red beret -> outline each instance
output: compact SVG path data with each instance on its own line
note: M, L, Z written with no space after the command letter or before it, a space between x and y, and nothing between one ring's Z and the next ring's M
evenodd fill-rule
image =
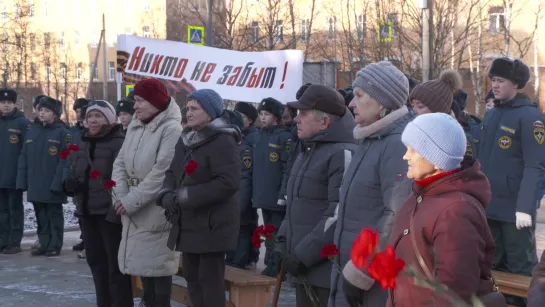
M147 101L158 109L162 111L168 107L170 101L170 97L167 89L165 85L160 81L156 79L145 79L140 81L135 85L134 90L134 95L139 96Z

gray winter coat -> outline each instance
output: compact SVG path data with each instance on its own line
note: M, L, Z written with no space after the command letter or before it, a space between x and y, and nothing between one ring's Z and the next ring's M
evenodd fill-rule
M541 181L545 174L545 117L537 110L537 105L531 102L526 95L519 94L512 100L498 104L486 113L482 125L482 133L480 137L478 157L484 172L489 179L492 191L492 199L486 211L489 219L515 223L515 212L524 212L535 218L540 191Z
M254 208L259 208L277 211L285 211L285 205L278 205L279 198L284 200L285 196L283 192L282 185L283 177L286 170L286 164L289 157L289 153L291 144L291 132L284 126L263 127L257 136L254 146L253 157L253 173L258 175L253 177L253 194L252 199Z
M341 270L350 259L350 252L353 242L363 228L370 227L379 230L380 241L383 245L388 241L396 213L410 194L412 181L406 178L407 164L402 158L406 151L406 147L401 141L401 135L405 127L415 116L404 106L375 123L366 127L357 126L354 130L354 137L359 140L360 144L344 177L341 187L336 229L334 236L334 242L340 251L340 255L335 258ZM328 307L344 307L349 306L342 290L342 279L336 270L332 270L331 287L331 293ZM376 307L385 306L387 298L387 292L382 290L379 284L375 283L370 290L365 292L363 307Z
M0 189L15 189L16 185L17 167L19 156L24 144L25 134L30 127L30 122L20 110L14 109L11 114L4 116L0 116Z
M305 276L310 285L329 289L332 264L328 259L321 258L320 254L323 247L333 243L334 227L330 227L324 232L326 220L334 215L335 209L339 201L339 190L344 172L350 163L353 153L358 147L351 133L355 125L352 114L347 110L344 116L334 121L330 127L302 144L305 149L296 159L291 170L287 186L287 215L280 228L277 239L286 241L287 252L293 254L310 269Z

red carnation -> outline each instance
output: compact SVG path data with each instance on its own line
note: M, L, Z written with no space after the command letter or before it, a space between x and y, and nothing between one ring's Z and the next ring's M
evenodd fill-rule
M261 238L260 236L255 234L255 231L254 234L252 237L252 243L253 247L259 249L261 246Z
M320 256L321 258L325 258L334 257L338 255L339 255L339 251L335 244L330 244L325 246L324 246L321 251Z
M396 258L395 251L392 246L387 246L385 251L377 253L373 258L370 263L367 271L371 277L380 283L383 289L394 289L396 285L396 279L399 273L403 271L405 267L405 263L402 259Z
M106 190L110 190L114 187L116 186L116 182L112 180L108 180L106 181L105 181L103 185Z
M275 226L272 224L265 224L267 225L263 226L263 233L264 237L268 239L269 238L272 236L275 230Z
M60 160L67 160L68 156L69 156L70 152L69 150L64 150L60 152L59 157Z
M197 162L194 160L190 160L186 166L185 169L185 173L189 176L191 176L196 170L198 166Z
M261 225L257 227L254 231L254 235L259 235L257 236L264 234L265 230L265 226L263 225Z
M378 232L370 228L366 228L361 231L359 235L354 242L352 247L350 256L353 263L360 270L367 266L368 259L374 252L378 245L379 239Z
M75 144L71 144L68 148L69 152L70 151L78 152L80 150L79 146Z
M92 170L90 174L90 178L94 180L98 180L102 175L100 171L98 170Z

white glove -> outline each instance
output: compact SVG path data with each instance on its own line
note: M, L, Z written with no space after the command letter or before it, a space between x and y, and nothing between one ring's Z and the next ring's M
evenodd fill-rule
M277 205L282 206L286 206L286 200L282 199L278 199L277 204Z
M518 230L519 230L526 227L531 227L532 225L532 217L528 214L521 212L516 212L516 226Z

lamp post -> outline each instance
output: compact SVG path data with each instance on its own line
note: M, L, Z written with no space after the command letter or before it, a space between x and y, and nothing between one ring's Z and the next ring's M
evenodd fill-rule
M208 15L207 22L205 29L205 45L211 47L213 47L214 43L213 42L213 36L212 17L213 19L212 10L213 0L207 0L207 11Z

